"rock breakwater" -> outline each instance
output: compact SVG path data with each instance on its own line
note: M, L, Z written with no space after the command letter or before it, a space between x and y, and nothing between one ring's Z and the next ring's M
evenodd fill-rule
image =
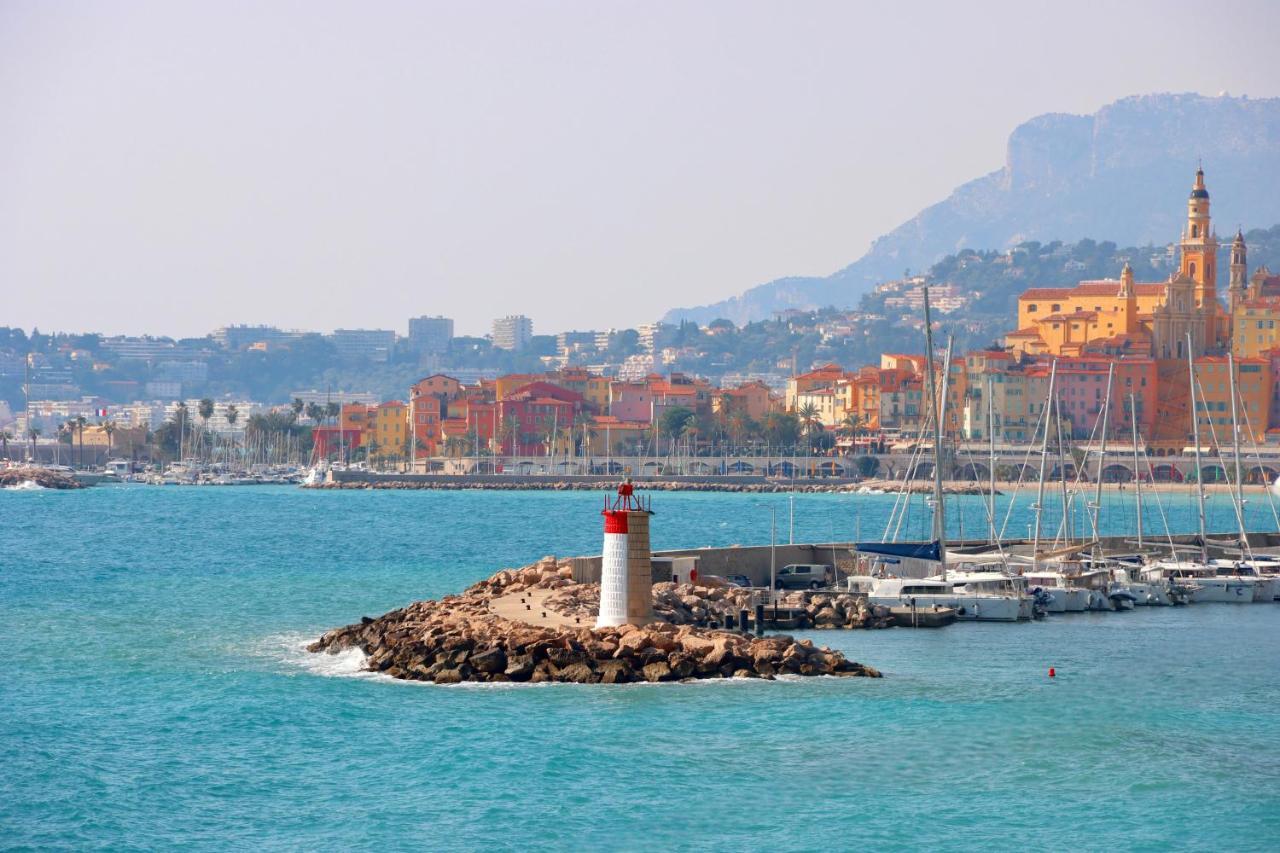
M693 625L701 627L715 627L724 624L726 617L737 620L743 611L754 612L755 595L751 590L735 587L666 582L653 585L654 612L663 621L676 625ZM778 606L804 621L807 627L826 629L866 629L892 627L893 618L888 608L869 605L864 596L823 592L796 591L785 594L779 599ZM556 590L543 602L547 608L584 622L599 610L599 584L570 584Z
M20 486L24 483L32 482L41 487L51 489L75 489L84 488L84 485L73 477L60 472L37 467L13 467L0 470L0 487L11 487Z
M307 648L314 653L334 653L358 647L367 657L367 668L396 678L447 684L466 682L556 682L597 683L658 682L715 678L774 678L782 674L881 677L877 670L848 660L839 652L781 634L759 638L742 633L660 621L641 627L627 625L604 629L528 623L499 616L490 608L494 600L537 590L565 591L577 586L568 567L550 558L520 570L504 570L456 595L424 601L329 632Z

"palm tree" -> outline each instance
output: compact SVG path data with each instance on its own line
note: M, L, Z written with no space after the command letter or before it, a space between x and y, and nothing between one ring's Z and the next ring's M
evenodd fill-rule
M75 424L79 440L78 459L79 468L84 468L83 435L84 428L87 424L87 420L83 415L75 417Z
M202 398L198 403L197 411L202 420L202 424L203 428L202 432L201 445L203 449L207 441L208 423L215 411L215 406L213 400L209 398Z
M365 447L365 457L367 462L372 466L378 462L378 455L381 448L376 439L371 439Z
M593 416L586 411L580 410L575 415L573 425L574 436L579 455L584 456L589 454L592 440L597 434L595 429Z
M108 438L108 459L114 455L114 448L113 439L114 433L117 429L116 423L112 421L107 421L101 425Z
M301 416L306 408L306 405L301 398L295 397L291 404L291 408L295 423Z
M0 430L0 447L2 447L0 454L4 459L8 459L8 441L14 436L7 430Z
M544 446L544 455L551 456L555 454L556 441L562 431L555 423L549 423L545 425L539 438Z
M37 460L37 439L41 433L41 428L37 427L29 427L27 431L30 440L31 456L31 460Z
M516 449L515 444L521 435L520 424L514 420L507 420L500 424L498 432L498 446L496 449L496 454L501 454L510 441L511 447L509 455L515 455Z
M230 404L226 407L225 416L231 431L231 439L234 451L236 442L235 429L239 414L238 409L234 404ZM296 411L294 415L296 419Z

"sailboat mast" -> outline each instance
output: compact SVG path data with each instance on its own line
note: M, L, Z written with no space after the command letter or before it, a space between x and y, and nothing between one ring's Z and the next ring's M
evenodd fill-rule
M1238 383L1235 368L1233 354L1228 351L1228 381L1231 392L1231 404L1235 486L1235 497L1236 509L1239 525L1240 544L1242 549L1248 551L1248 544L1244 519L1244 507L1242 485L1242 474L1239 435L1240 431L1237 407L1237 395Z
M1135 400L1135 395L1129 394L1132 433L1134 473L1134 479L1136 494L1137 531L1137 542L1140 550L1143 546L1143 529L1142 506L1141 475L1139 467L1138 437L1137 418Z
M1052 414L1052 404L1056 375L1056 359L1051 362L1051 367L1047 393L1044 405L1044 431L1042 439L1040 466L1035 507L1035 512L1032 559L1033 563L1033 570L1038 570L1039 556L1039 546L1041 531L1045 485L1045 470L1048 452L1050 421Z
M1054 396L1054 416L1062 497L1062 525L1065 546L1071 546L1073 536L1070 495L1069 494L1065 463L1064 444L1061 427L1062 418L1060 404L1060 396Z
M988 508L989 544L996 544L995 519L994 511L995 507L996 460L995 439L993 389L993 379L988 375L987 382L987 403L989 447L989 485Z
M1100 529L1099 525L1102 499L1103 475L1105 468L1105 458L1109 420L1109 410L1113 386L1114 370L1114 362L1110 362L1109 366L1106 392L1100 422L1101 435L1097 468L1097 474L1095 498L1095 504L1093 508L1093 529L1095 542L1100 541Z
M934 349L928 288L926 284L922 289L926 347L925 358L926 381L929 391L929 403L934 422L934 435L933 448L934 456L933 475L934 483L933 538L939 549L941 576L945 581L946 575L945 510L943 495L941 466L942 412L933 368Z
M1186 334L1187 344L1187 356L1190 384L1191 417L1193 429L1194 451L1194 458L1196 470L1198 522L1202 563L1208 564L1208 555L1206 534L1205 499L1202 477L1200 437L1199 431L1195 372L1191 333Z

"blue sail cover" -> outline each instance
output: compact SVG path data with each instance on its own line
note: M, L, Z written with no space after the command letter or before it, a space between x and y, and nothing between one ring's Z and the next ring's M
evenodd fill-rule
M854 548L857 553L872 554L900 558L910 558L940 562L941 558L940 544L937 540L926 543L895 543L865 542L855 543Z

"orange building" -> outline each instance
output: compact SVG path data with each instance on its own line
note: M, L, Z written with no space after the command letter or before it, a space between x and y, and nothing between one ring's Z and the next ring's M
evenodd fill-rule
M1211 226L1208 195L1202 170L1198 170L1188 203L1187 220L1181 243L1179 270L1163 283L1135 283L1131 267L1126 264L1118 281L1085 281L1073 287L1031 288L1018 298L1018 329L1006 335L1006 343L1016 352L1032 355L1079 356L1095 350L1169 359L1186 357L1186 336L1190 335L1193 356L1221 350L1231 344L1231 317L1216 299L1216 253L1218 243Z

